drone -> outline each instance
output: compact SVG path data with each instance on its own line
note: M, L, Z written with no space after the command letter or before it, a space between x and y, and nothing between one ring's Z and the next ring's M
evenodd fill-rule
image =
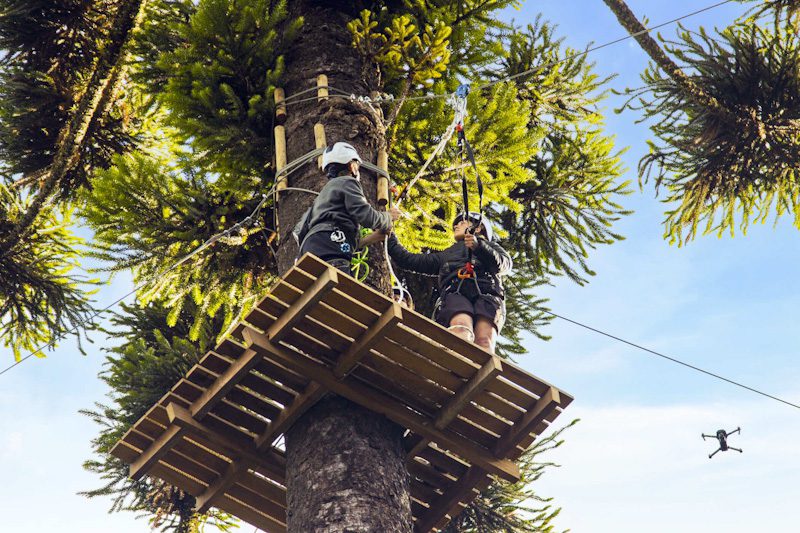
M737 429L729 432L727 432L723 429L718 430L715 435L710 435L702 434L703 441L707 438L716 438L719 442L719 448L708 456L710 460L713 456L720 451L726 451L729 449L735 450L742 453L742 449L737 448L729 446L727 442L727 438L731 435L735 433L740 433L740 427L737 427Z

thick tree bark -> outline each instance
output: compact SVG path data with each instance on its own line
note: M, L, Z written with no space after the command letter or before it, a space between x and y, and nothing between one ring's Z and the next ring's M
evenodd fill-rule
M340 397L331 395L320 402L303 418L294 425L287 436L287 465L293 465L287 477L288 528L290 532L410 532L412 528L407 476L402 439L403 429L385 418Z
M290 533L335 532L365 532L406 533L412 530L408 477L402 445L402 429L382 416L336 396L328 396L297 422L286 437L288 508L288 529ZM352 46L346 23L356 16L351 2L326 2L318 0L296 0L290 3L291 17L304 17L303 29L286 57L286 71L283 84L287 97L315 86L318 74L326 74L331 87L359 95L369 94L378 88L376 70L363 59ZM328 144L344 140L354 145L363 159L375 162L378 149L385 144L385 132L379 111L359 102L334 97L322 102L289 103L286 126L288 162L315 149L313 127L316 122L324 124ZM298 248L289 233L313 200L313 195L290 190L282 193L277 207L280 242L277 254L280 272L285 272L293 263ZM313 162L290 174L288 186L320 190L327 180ZM375 245L370 252L371 275L366 282L386 294L390 286L380 247ZM362 169L362 184L368 201L376 205L376 177Z

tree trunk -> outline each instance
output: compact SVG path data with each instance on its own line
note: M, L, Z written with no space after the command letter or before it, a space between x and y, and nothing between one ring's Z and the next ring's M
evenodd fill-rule
M410 532L412 528L408 477L402 443L402 429L384 417L332 394L325 398L296 423L286 437L288 528L289 533L336 532ZM351 2L325 2L318 0L296 0L290 3L290 18L304 17L304 25L286 60L286 72L283 83L287 98L300 91L314 87L319 74L327 74L329 86L358 95L366 95L377 89L377 71L363 59L351 45L351 36L345 24L356 16ZM321 102L289 103L286 124L287 158L290 162L315 148L313 129L316 122L324 124L328 144L344 140L354 145L364 160L375 162L378 149L385 144L385 132L379 111L359 102L333 97ZM285 272L293 263L298 250L290 231L315 198L310 194L289 190L281 193L277 208L280 243L277 254L280 272ZM315 164L311 163L292 173L288 180L288 186L320 190L327 180ZM390 286L380 246L374 246L370 253L370 275L366 282L386 294ZM362 184L367 200L376 205L376 177L362 168Z

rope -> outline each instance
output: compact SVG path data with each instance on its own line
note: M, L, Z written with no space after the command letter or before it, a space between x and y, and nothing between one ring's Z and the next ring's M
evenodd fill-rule
M542 308L538 309L544 313L581 327L643 351L717 379L790 406L796 408L800 409L800 405L791 402L720 375L706 370L635 343L593 327ZM518 285L512 278L508 277L514 287L519 295L524 298L525 296L523 292Z
M73 334L77 334L85 325L90 324L96 318L144 287L153 280L163 276L174 270L221 239L229 236L246 225L251 225L272 192L272 190L262 195L262 199L253 211L246 217L229 228L210 237L203 243L169 267L161 272L150 276L138 284L130 291L102 309L97 311L87 318L78 322L73 328L66 332L56 335L51 341L41 345L36 349L1 371L0 376L47 348L54 347L55 343ZM277 182L272 188L276 188Z
M263 195L261 200L249 215L229 228L212 236L188 254L166 269L159 273L153 275L138 284L129 292L87 318L78 322L73 328L56 336L49 342L43 344L11 365L0 371L0 376L18 365L49 347L53 347L56 342L65 338L69 335L76 334L85 326L90 323L96 318L144 287L156 278L162 277L180 266L218 241L229 236L243 227L253 223L270 196L274 195L279 183L287 178L304 164L318 156L323 152L324 148L312 151L290 162L282 169L276 173L274 182L269 190ZM293 187L288 187L283 190L295 190L312 194L320 194L312 190Z

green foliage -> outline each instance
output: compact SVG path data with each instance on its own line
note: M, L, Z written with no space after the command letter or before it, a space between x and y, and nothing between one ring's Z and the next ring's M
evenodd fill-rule
M16 246L7 253L0 255L0 336L5 347L11 347L16 361L20 360L22 351L33 351L45 344L55 345L58 339L92 318L91 287L96 281L83 278L74 271L78 269L79 247L84 242L71 232L71 211L60 212L53 207L42 211L34 222L34 228L25 246ZM17 220L26 210L27 202L0 182L0 238L13 227ZM38 352L37 356L44 357L44 352Z
M6 54L0 65L0 169L8 176L21 177L20 183L33 188L39 185L38 179L49 167L58 148L60 131L69 120L76 103L85 90L94 68L94 64L104 36L108 33L115 7L114 1L84 2L73 0L41 1L3 0L0 4L0 46ZM129 149L137 141L127 130L128 123L116 109L110 116L91 125L79 164L58 184L62 196L69 197L81 186L86 184L93 168L106 166L113 154Z
M529 178L527 170L518 163L534 157L541 132L528 127L527 123L530 112L530 104L519 98L515 85L506 83L494 86L485 95L476 93L468 99L468 111L470 115L465 124L465 133L473 147L478 171L485 186L484 203L496 202L498 209L516 209L517 205L508 197L516 184ZM451 243L450 222L463 207L461 197L461 172L452 168L462 164L453 141L448 149L430 165L428 175L420 179L408 195L408 219L398 227L398 235L414 247L444 248ZM452 120L452 110L443 98L409 103L397 121L397 130L405 133L392 144L393 179L401 186L411 180L438 142L437 134L441 134ZM470 185L471 205L478 206L476 180L472 168L463 169ZM438 224L431 224L430 213L437 213L442 222Z
M665 220L665 237L679 245L694 238L697 232L734 235L736 226L744 233L752 222L764 222L773 211L776 219L785 214L793 216L795 226L800 227L800 186L797 175L800 165L800 40L798 23L788 20L761 25L753 22L729 27L712 36L704 30L693 32L680 28L677 41L665 43L664 48L686 66L685 70L692 80L720 102L719 109L699 104L685 87L652 65L643 73L644 89L626 91L631 97L625 107L643 112L643 120L652 120L651 130L658 140L650 142L650 153L642 158L639 167L641 182L654 177L657 192L665 191L663 201L669 204Z
M270 167L273 151L272 117L274 110L272 92L284 69L282 51L288 46L302 23L302 18L286 23L286 1L276 3L265 0L206 0L199 4L189 23L181 26L179 32L183 45L160 55L157 65L169 79L163 98L171 113L169 122L176 127L181 139L195 148L195 159L197 163L216 170L261 175Z
M431 85L435 79L440 78L447 67L450 58L449 39L452 29L441 21L419 28L412 20L412 15L402 14L392 17L388 26L380 32L375 31L379 24L370 11L362 10L360 18L351 22L348 26L353 35L353 44L361 53L381 66L383 75L389 78L405 77L411 87L426 87Z
M529 116L529 127L542 132L536 154L526 160L527 179L517 182L508 195L518 205L514 210L496 211L498 219L509 234L508 245L522 254L531 275L564 274L577 283L586 283L585 274L594 275L587 262L589 250L601 244L610 244L623 238L611 229L614 222L631 212L621 206L616 199L631 193L628 182L618 182L622 170L612 138L602 134L602 116L596 108L605 95L602 88L609 80L598 78L585 56L575 57L576 50L562 47L561 40L555 38L553 27L539 20L509 36L508 54L503 63L503 70L489 74L490 78L516 75L534 69L531 74L516 78L521 98L534 109Z
M159 480L147 477L137 480L128 478L128 466L108 453L127 430L168 391L212 346L215 332L220 326L219 320L200 328L194 342L188 339L194 318L191 306L179 313L175 320L170 320L170 310L159 306L129 306L123 304L124 314L115 314L111 321L114 330L107 332L123 340L119 346L110 349L101 378L111 389L110 399L113 405L96 404L95 409L81 411L101 427L100 433L92 442L92 448L101 458L85 461L84 468L99 475L105 483L101 488L80 493L88 497L113 497L111 511L146 511L152 514L150 521L153 528L178 533L195 533L206 522L222 531L230 531L232 526L230 517L213 510L207 515L199 515L193 511L194 497Z
M146 284L138 296L141 303L159 302L171 309L170 321L173 325L182 308L192 302L197 306L190 335L193 340L212 317L223 316L223 326L219 333L249 310L271 280L276 267L263 224L241 230L240 234L216 241L211 248L168 270L167 266L174 265L210 238L227 229L253 212L260 199L251 197L258 183L248 177L214 174L192 167L185 155L146 153L140 152L116 158L113 168L97 173L92 191L84 199L86 205L83 214L95 231L96 256L113 264L113 270L134 269L136 283Z

